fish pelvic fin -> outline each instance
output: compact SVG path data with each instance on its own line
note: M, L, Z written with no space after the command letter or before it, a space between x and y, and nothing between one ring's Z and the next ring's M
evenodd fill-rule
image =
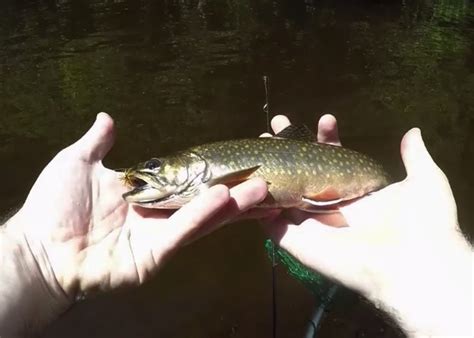
M315 194L307 194L302 197L302 201L305 203L315 207L321 207L326 208L335 206L340 203L344 200L339 192L335 189L331 187L328 187Z
M303 197L302 200L304 202L312 205L318 207L324 207L333 206L338 204L344 200L341 198L333 200L323 201L317 201L313 200Z
M299 209L308 212L318 214L327 214L338 213L339 211L338 206L339 208L339 203L343 201L343 198L325 201L317 201L307 198L303 197L301 205L300 204Z
M289 125L289 126L285 128L274 136L276 137L290 139L311 142L316 142L317 140L317 136L305 125Z
M253 167L247 168L229 173L218 177L212 178L207 182L207 186L210 187L219 184L223 184L229 186L233 186L238 184L246 180L256 171L262 166L258 165Z

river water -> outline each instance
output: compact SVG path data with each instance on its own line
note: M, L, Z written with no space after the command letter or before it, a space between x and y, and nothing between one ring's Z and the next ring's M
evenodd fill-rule
M253 136L265 131L263 75L270 77L270 101L273 114L285 113L296 122L314 125L321 113L334 113L338 119L343 143L352 148L365 152L382 161L395 177L403 178L404 174L399 155L399 143L404 132L415 126L420 127L431 154L449 178L457 201L461 228L472 237L474 216L471 193L474 183L474 7L470 1L455 0L379 1L248 0L152 1L7 0L0 3L0 174L3 178L0 213L6 214L20 205L36 176L57 151L74 141L88 128L98 111L106 111L116 120L118 141L104 163L110 167L126 167L138 161L206 141ZM271 337L271 268L263 247L265 237L257 223L250 222L230 226L182 250L153 281L141 288L101 297L76 306L48 330L47 337ZM354 293L340 292L317 337L400 337L399 333ZM302 337L315 302L310 293L278 266L278 337Z

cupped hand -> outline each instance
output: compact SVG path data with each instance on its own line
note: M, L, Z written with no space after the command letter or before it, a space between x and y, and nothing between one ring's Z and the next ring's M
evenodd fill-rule
M60 152L44 169L33 186L24 204L19 211L8 223L8 231L24 237L48 285L58 284L69 299L130 285L138 285L151 277L162 265L165 259L185 243L212 231L220 224L235 217L263 199L267 191L266 184L260 179L251 180L230 189L221 185L215 186L174 213L131 206L124 202L122 195L127 189L120 179L120 174L103 166L102 160L113 145L114 137L113 120L106 114L101 112L89 131L78 141Z
M273 239L305 265L361 293L380 306L397 312L407 330L420 330L446 333L450 328L445 319L433 315L426 307L437 294L438 313L445 313L444 307L459 306L460 293L470 289L466 284L470 279L468 275L470 267L470 247L459 230L455 201L447 178L435 163L426 149L418 129L412 129L403 138L401 145L401 155L407 174L406 178L383 189L341 206L339 215L316 215L293 210L265 220L266 228ZM319 122L318 141L340 145L335 117L326 114ZM447 298L439 296L439 290L453 285L446 282L445 275L462 277ZM271 122L276 133L290 123L285 116L278 116ZM459 311L464 313L458 319L471 312L464 306ZM335 222L339 227L329 226ZM418 302L413 304L415 298Z

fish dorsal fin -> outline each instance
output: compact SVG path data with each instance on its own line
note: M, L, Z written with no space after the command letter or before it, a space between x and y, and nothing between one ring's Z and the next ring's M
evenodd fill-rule
M331 187L328 187L315 194L311 195L304 195L302 198L303 202L310 204L314 206L324 207L337 205L339 203L343 201L340 193L335 189Z
M260 165L240 170L231 172L224 175L212 178L206 183L209 187L217 184L234 185L242 182L248 179L254 172L260 168Z
M289 126L285 128L275 135L275 137L291 139L304 141L311 142L316 142L317 138L315 134L305 125L289 125Z

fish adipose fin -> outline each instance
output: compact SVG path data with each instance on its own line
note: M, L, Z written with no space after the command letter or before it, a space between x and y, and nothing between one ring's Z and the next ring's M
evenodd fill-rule
M232 172L225 175L213 178L208 181L207 184L209 187L218 184L230 185L232 186L240 183L248 179L254 172L260 168L260 165L259 165L249 168L248 168L241 170Z
M303 141L312 142L316 142L317 140L317 136L305 125L290 125L275 135L275 137L284 138Z

